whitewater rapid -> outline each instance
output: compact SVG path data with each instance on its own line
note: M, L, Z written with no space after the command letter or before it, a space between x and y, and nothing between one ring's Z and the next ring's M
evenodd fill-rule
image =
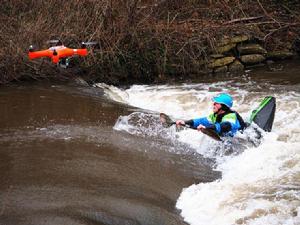
M249 146L238 154L216 154L211 147L219 144L195 130L188 130L170 133L177 141L187 144L198 153L206 157L216 157L215 169L222 172L222 178L210 183L200 183L184 188L175 206L181 210L181 214L185 221L192 225L230 225L234 224L265 225L281 224L292 225L300 224L300 85L277 85L256 82L248 79L236 81L226 81L214 83L171 85L134 85L127 89L121 89L103 84L97 84L96 86L104 89L106 96L115 101L137 107L137 111L129 115L121 115L114 128L115 129L139 135L139 132L151 136L158 134L158 130L143 120L147 118L142 116L148 111L154 115L163 112L174 118L189 119L207 115L212 109L211 98L221 92L228 92L234 97L234 109L241 113L244 119L248 120L251 112L265 96L275 96L277 101L277 108L272 132L264 134L260 146ZM141 124L148 124L146 127L142 125L137 129L138 125L129 123L133 118ZM159 119L154 116L152 120Z

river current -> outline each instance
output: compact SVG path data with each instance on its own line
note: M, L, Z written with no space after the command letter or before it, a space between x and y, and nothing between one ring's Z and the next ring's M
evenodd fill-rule
M135 85L125 88L119 88L103 84L96 84L92 87L82 87L74 85L41 83L37 84L13 85L0 88L0 175L0 224L145 224L150 225L167 224L216 225L246 224L251 225L266 224L277 225L281 224L292 225L300 224L300 64L284 64L284 70L269 71L261 70L249 71L242 76L215 76L192 82L163 85ZM272 132L263 134L262 140L251 145L246 141L254 135L253 130L237 135L238 145L231 140L221 143L215 141L195 130L185 129L178 131L174 127L164 128L159 122L159 112L163 112L175 119L190 119L208 114L212 110L211 98L221 92L229 92L234 98L234 107L247 121L251 112L265 96L274 96L278 102Z

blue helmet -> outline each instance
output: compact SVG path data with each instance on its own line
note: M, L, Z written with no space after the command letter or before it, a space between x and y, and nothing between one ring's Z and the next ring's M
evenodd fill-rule
M233 100L231 96L232 95L230 95L226 93L222 93L212 98L212 101L216 103L223 104L230 108L233 106Z

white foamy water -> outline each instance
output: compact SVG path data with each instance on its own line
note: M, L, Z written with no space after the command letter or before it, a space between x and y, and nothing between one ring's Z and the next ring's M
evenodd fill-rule
M209 157L215 156L218 162L216 169L222 171L222 178L210 183L200 183L184 188L177 202L176 207L181 210L181 214L185 221L192 225L227 225L238 224L261 225L277 225L281 224L292 225L300 224L300 86L265 85L246 80L238 83L233 81L210 84L199 84L171 86L133 86L129 89L123 90L100 84L98 86L105 89L107 96L114 100L140 108L158 112L163 112L175 118L189 119L206 115L211 111L211 97L221 92L229 92L235 99L234 108L247 120L251 112L265 96L271 95L277 98L277 108L272 132L265 134L261 144L257 147L251 146L239 153L225 156L212 153L210 146L215 146L220 144L193 130L185 130L176 134L176 139L189 145L199 153ZM132 119L133 115L122 115L120 122L115 124L115 129L126 130L129 125L125 123ZM132 135L134 129L130 127Z

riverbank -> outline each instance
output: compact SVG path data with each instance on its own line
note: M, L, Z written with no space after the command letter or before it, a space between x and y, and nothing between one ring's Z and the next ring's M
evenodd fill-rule
M0 64L1 76L0 83L4 84L13 81L52 79L67 80L75 76L79 75L89 82L103 82L115 85L138 83L160 83L175 79L183 80L192 77L200 77L208 74L231 73L242 73L246 69L255 65L268 64L284 59L296 56L300 48L300 22L299 9L300 3L296 1L278 1L272 0L243 2L237 1L187 1L183 3L179 1L122 1L89 1L89 0L65 2L54 0L46 1L23 1L5 2L0 10L2 16L0 22L2 29L0 41L3 47L0 52ZM63 69L51 64L49 59L39 59L32 61L28 60L27 52L29 45L34 44L40 49L48 48L47 41L51 39L61 39L66 46L76 48L80 46L81 41L95 41L99 43L98 48L93 49L88 57L71 59L75 67Z

